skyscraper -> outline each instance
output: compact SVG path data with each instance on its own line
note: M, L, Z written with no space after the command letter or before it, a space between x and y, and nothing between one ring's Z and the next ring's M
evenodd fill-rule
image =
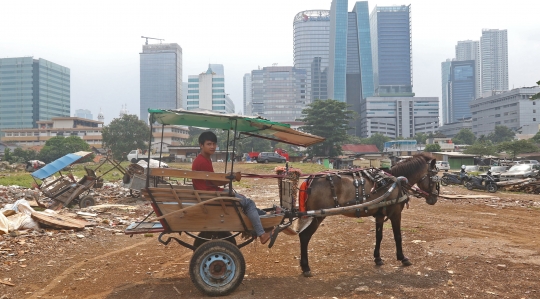
M192 110L203 109L226 113L235 113L235 105L225 92L225 79L223 75L219 75L213 71L209 64L207 71L197 75L188 75L187 105L186 110ZM223 70L223 65L214 65L219 69Z
M243 80L243 114L246 115L252 115L251 109L252 95L252 90L251 75L252 74L248 73L244 75Z
M509 81L508 74L508 53L507 30L489 29L483 29L480 44L482 76L482 93L494 91L504 91L508 90Z
M361 115L362 104L366 98L373 95L373 82L372 59L370 35L368 1L356 2L353 11L348 13L347 35L346 80L346 100L351 109ZM359 136L361 131L361 125L360 118L350 124L353 129L348 133Z
M261 70L254 70L251 72L252 84L252 113L274 121L287 122L293 122L302 117L301 111L304 107L306 88L306 81L307 73L305 69L299 69L289 66L273 66L271 67L265 67Z
M481 70L481 63L480 52L479 41L465 40L467 41L458 41L458 42L455 48L456 53L455 55L457 61L474 60L475 62L475 78L476 84L475 98L478 98L482 96L482 92L481 77L482 79Z
M44 59L33 59L33 57L20 57L18 58L6 58L0 59L0 129L15 128L37 128L36 122L42 120L50 120L54 117L70 117L70 69Z
M443 89L442 106L442 120L443 124L452 123L471 117L470 104L475 98L476 85L475 72L476 60L470 60L460 61L454 60L452 61L448 60L442 63L442 85Z
M293 23L294 49L294 67L298 69L305 69L307 73L306 84L306 104L317 99L328 99L327 86L327 73L329 54L329 45L330 11L326 10L306 10L295 15Z
M442 111L441 120L443 125L446 124L451 123L450 118L451 120L451 114L449 101L450 99L450 93L449 89L450 85L449 83L450 79L450 71L452 60L448 58L446 61L441 63L442 90L441 105L441 113Z
M76 109L75 112L74 116L76 117L93 120L93 116L90 110L86 109Z
M143 51L140 55L140 120L147 121L148 116L148 108L173 109L182 108L182 48L176 43L160 44L143 45Z
M373 60L374 83L375 93L380 96L413 96L412 87L412 50L411 27L410 10L411 6L402 5L400 6L376 6L370 16L371 41Z
M348 0L332 0L330 12L330 32L329 55L329 64L327 76L328 88L328 98L344 102L346 101L346 82L347 58L348 10Z

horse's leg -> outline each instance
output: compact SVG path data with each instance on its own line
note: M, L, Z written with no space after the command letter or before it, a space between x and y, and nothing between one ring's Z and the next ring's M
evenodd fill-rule
M309 226L299 234L301 250L301 254L300 265L302 269L303 275L306 277L311 277L313 276L310 271L308 260L308 245L311 238L318 228L320 224L324 219L324 217L320 218L315 217Z
M384 263L380 256L380 247L383 237L383 235L384 215L374 215L376 226L376 243L374 251L374 260L376 264L376 265L380 266L384 265Z
M401 261L403 266L408 266L412 265L412 263L408 258L404 256L403 251L402 245L401 224L401 210L396 210L392 215L390 219L392 226L393 233L396 246L396 250L397 260Z

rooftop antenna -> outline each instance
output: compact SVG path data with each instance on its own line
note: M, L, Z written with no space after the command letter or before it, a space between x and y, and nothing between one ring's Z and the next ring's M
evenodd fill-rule
M150 37L141 36L141 38L145 38L146 40L145 46L146 45L148 45L148 39L150 39L159 40L161 45L163 40L164 42L164 39L162 39Z

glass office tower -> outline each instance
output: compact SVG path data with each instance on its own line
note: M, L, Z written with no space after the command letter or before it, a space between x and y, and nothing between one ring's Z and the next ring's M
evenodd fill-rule
M170 44L159 44L143 45L143 51L140 55L140 119L144 121L148 120L148 108L173 109L182 108L182 48L175 42Z
M330 36L329 59L329 64L327 77L328 79L328 98L344 102L346 101L346 80L347 58L347 48L348 6L348 0L333 0L331 4L330 15Z
M411 34L410 11L411 6L402 5L400 6L376 6L370 16L371 37L372 43L373 65L375 94L382 96L414 96L412 89L412 43Z
M306 85L305 85L307 74L306 70L302 69L298 69L290 66L273 66L271 67L265 67L261 70L254 70L251 72L252 84L252 111L253 115L259 115L272 121L287 122L293 122L303 117L301 112L304 108L305 104Z
M442 86L441 109L441 120L443 125L446 124L451 123L451 111L449 103L450 97L450 89L449 91L450 83L449 85L450 77L450 70L452 62L451 58L446 60L446 61L441 63L441 70Z
M330 11L326 10L306 10L295 15L293 23L294 49L294 67L298 69L303 69L307 71L306 86L306 104L317 99L328 99L327 86L327 75L329 43L330 15Z
M449 90L448 104L450 112L450 117L449 122L455 122L471 117L470 103L475 99L476 86L475 73L475 68L476 62L472 59L467 61L451 61L449 83L448 92Z
M8 58L0 59L0 129L13 128L30 128L37 127L36 122L40 120L49 120L53 117L70 117L70 69L44 59L33 59L33 57L21 57L19 58Z

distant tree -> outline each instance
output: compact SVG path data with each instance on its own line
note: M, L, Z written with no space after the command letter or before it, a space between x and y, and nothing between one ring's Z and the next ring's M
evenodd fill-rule
M512 158L516 158L516 156L522 153L527 153L534 152L538 151L538 147L529 140L517 140L513 141L507 141L500 144L498 146L499 151L503 151L512 156Z
M531 100L535 100L540 99L540 92L530 97ZM540 81L539 81L535 83L538 85L540 85Z
M56 136L46 141L44 146L41 150L38 155L38 159L46 163L49 163L57 159L70 153L73 153L81 151L90 151L90 147L88 143L87 143L78 136L72 136L66 137L60 136Z
M424 151L429 152L440 152L441 150L441 146L437 143L433 144L427 144L425 147Z
M200 135L202 133L209 130L205 129L203 129L196 127L190 127L192 126L188 127L189 131L189 138L184 141L184 145L194 146L198 146L198 138Z
M129 153L131 150L140 149L146 149L146 141L148 141L150 133L149 127L144 121L139 120L138 116L126 114L119 118L113 119L110 124L104 127L102 131L103 146L112 150L115 159L121 161L127 159L125 154Z
M476 138L473 132L469 129L461 129L452 139L453 143L456 144L464 144L471 145L475 142Z
M10 148L6 147L4 151L4 160L10 162L12 158L12 154Z
M37 159L37 152L31 149L27 149L27 150L20 148L15 148L9 160L7 161L14 162L24 162Z
M533 142L538 144L539 142L540 144L540 131L536 133L530 140Z
M327 100L316 100L309 104L302 112L305 117L299 120L306 124L300 128L305 132L327 138L324 142L307 148L309 155L335 157L342 153L341 147L349 138L346 131L352 128L349 125L350 121L354 119L355 115L354 111L348 110L348 105L344 102L329 99Z
M487 139L491 140L494 144L503 143L501 142L511 141L513 140L515 136L515 132L503 125L496 125L494 131L489 134L488 133Z
M491 141L487 140L485 141L477 141L470 146L465 149L464 152L466 154L470 154L482 156L494 156L498 153L496 148Z
M425 144L428 137L429 136L425 133L416 133L414 137L418 144Z
M266 139L255 137L247 137L249 138L242 139L238 141L237 142L237 148L238 148L237 152L241 154L243 153L254 152L272 152L274 151L274 147L272 146L270 141Z
M372 144L376 146L381 152L384 150L384 143L389 141L392 140L391 138L382 134L378 133L374 134L370 137L365 139L366 143L364 144Z

